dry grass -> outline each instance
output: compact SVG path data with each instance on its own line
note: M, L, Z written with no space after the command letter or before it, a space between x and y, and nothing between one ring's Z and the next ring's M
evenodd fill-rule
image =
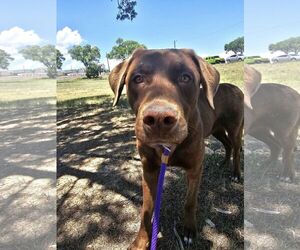
M214 65L219 72L220 73L221 81L221 82L226 83L232 83L240 87L240 88L243 87L243 76L244 72L243 69L244 65L243 62L235 62L237 63L223 64L218 64Z
M25 101L29 105L51 104L55 104L56 88L56 79L27 79L9 80L5 80L0 77L0 106L15 106L19 104L24 105Z
M267 83L279 83L290 86L299 91L300 91L300 61L295 61L297 62L289 62L274 64L255 64L250 66L252 66L260 72L261 72L262 76L262 82Z

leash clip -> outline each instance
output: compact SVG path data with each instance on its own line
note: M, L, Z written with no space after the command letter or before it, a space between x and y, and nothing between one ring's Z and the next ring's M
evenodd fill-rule
M162 145L163 149L163 152L161 158L161 163L166 164L167 166L168 162L169 156L171 152L171 149L168 147L164 145Z

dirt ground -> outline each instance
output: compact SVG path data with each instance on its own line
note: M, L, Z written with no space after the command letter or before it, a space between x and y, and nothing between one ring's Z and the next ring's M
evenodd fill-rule
M111 96L105 95L94 97L98 100L102 100L101 104L86 105L84 98L80 98L80 106L70 108L64 107L58 109L57 189L58 249L126 249L135 237L140 222L139 213L142 202L141 183L141 164L135 148L134 117L130 111L124 98L116 109L111 107ZM230 170L220 165L224 155L223 146L211 137L206 141L207 149L203 179L200 189L197 217L199 232L193 246L188 249L244 249L244 237L246 249L299 249L300 215L299 217L300 177L300 151L295 152L296 180L294 184L284 183L276 178L282 166L264 166L269 153L268 148L262 143L246 135L244 150L246 171L243 175L245 183L234 183L229 180ZM186 188L184 171L177 167L169 167L166 176L161 215L161 232L159 242L159 249L179 249L173 231L174 223L180 235L182 228L183 205ZM244 214L246 219L244 232ZM215 225L209 225L208 219ZM225 213L219 212L221 208Z
M102 103L98 105L84 105L84 100L81 99L79 107L66 108L58 108L57 153L57 216L58 224L57 239L58 249L126 249L133 240L139 227L139 213L142 202L141 181L142 167L135 147L134 118L128 108L126 100L122 98L121 105L115 108L111 108L111 96L101 96ZM205 161L205 169L199 195L199 208L197 214L199 230L196 241L191 249L243 249L243 223L244 219L243 204L243 184L233 183L229 179L230 171L219 164L223 159L224 153L221 145L214 140L207 140L208 152ZM161 233L159 241L159 249L179 249L173 232L174 222L180 235L182 231L183 204L186 188L185 173L178 167L169 167L166 176L161 215ZM215 228L204 221L208 219L214 223ZM221 213L218 209L226 210L227 214Z
M0 249L7 250L15 250L20 249L24 250L55 249L56 245L56 217L55 213L56 203L56 125L56 112L55 105L42 105L41 102L36 106L29 105L31 100L20 102L18 107L0 107L0 214Z
M281 161L277 164L270 166L266 164L269 154L268 148L261 142L249 136L245 136L245 154L244 158L245 162L245 229L245 246L249 249L300 249L300 150L295 151L295 155L296 178L294 183L288 183L281 181L277 178L283 167ZM298 137L298 149L300 145L300 137Z

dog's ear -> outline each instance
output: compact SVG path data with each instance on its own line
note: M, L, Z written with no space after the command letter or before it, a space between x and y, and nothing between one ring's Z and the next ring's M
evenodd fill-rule
M214 110L214 102L213 100L218 88L220 80L220 75L218 71L210 64L208 63L202 58L196 55L196 54L193 50L189 49L183 49L184 52L190 54L192 57L199 70L200 76L200 80L199 87L202 86L205 92L209 104Z
M216 93L218 89L220 81L220 75L218 71L210 64L200 57L198 57L199 64L200 66L200 70L201 76L200 83L203 87L204 90L206 94L207 99L211 107L214 109L214 102L213 100Z
M114 93L114 97L113 106L117 106L116 105L118 102L120 97L125 83L125 79L126 73L128 66L128 59L119 64L113 69L109 75L109 83L111 88Z
M244 68L244 101L245 105L249 107L251 109L253 109L251 102L251 100L252 96L256 93L259 88L261 84L261 77L262 79L261 73L256 70L253 68L247 65L245 65Z
M116 106L118 102L125 84L125 80L126 76L130 63L131 63L134 56L135 55L140 51L145 50L141 48L137 48L130 57L119 64L113 69L109 75L109 83L111 88L114 93L114 97L113 106Z

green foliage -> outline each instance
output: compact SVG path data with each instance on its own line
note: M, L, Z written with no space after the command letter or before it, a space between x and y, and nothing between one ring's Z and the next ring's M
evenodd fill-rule
M232 51L236 54L239 53L243 53L244 51L244 37L238 37L238 38L234 40L229 43L224 45L224 50L227 52Z
M118 38L116 41L116 44L118 45L113 46L113 47L110 53L107 54L108 58L111 59L121 59L123 60L127 58L132 54L135 49L140 48L145 48L146 50L146 46L135 41L131 40L123 40L122 38Z
M10 61L14 60L13 59L10 55L3 50L0 49L0 68L5 69L7 69L10 63Z
M248 64L254 64L265 63L269 63L269 59L260 57L261 56L249 56L251 57L246 57L244 60L245 63Z
M87 78L97 78L99 76L100 70L100 66L95 63L93 63L89 64L86 68L86 74Z
M300 53L300 36L298 37L292 37L288 39L278 42L274 44L270 44L269 46L269 50L273 52L279 50L280 50L288 54L288 53L293 52L297 54L299 51Z
M65 59L65 58L62 54L57 48L56 51L56 65L57 69L61 69L63 62Z
M116 19L119 20L123 21L123 20L127 19L132 21L137 15L137 13L135 10L135 9L137 2L134 0L117 0L118 8L118 13Z
M89 78L98 77L100 70L100 66L99 68L98 64L100 60L100 51L98 47L87 44L87 45L82 46L78 45L74 46L70 49L69 50L69 54L71 55L72 59L79 61L83 63L86 69L86 76Z
M47 74L49 78L55 78L57 75L57 68L61 68L62 64L65 59L59 50L56 49L54 45L50 45L40 46L34 45L36 46L29 46L21 50L20 52L26 60L27 59L37 61L41 63L45 66L47 67Z

